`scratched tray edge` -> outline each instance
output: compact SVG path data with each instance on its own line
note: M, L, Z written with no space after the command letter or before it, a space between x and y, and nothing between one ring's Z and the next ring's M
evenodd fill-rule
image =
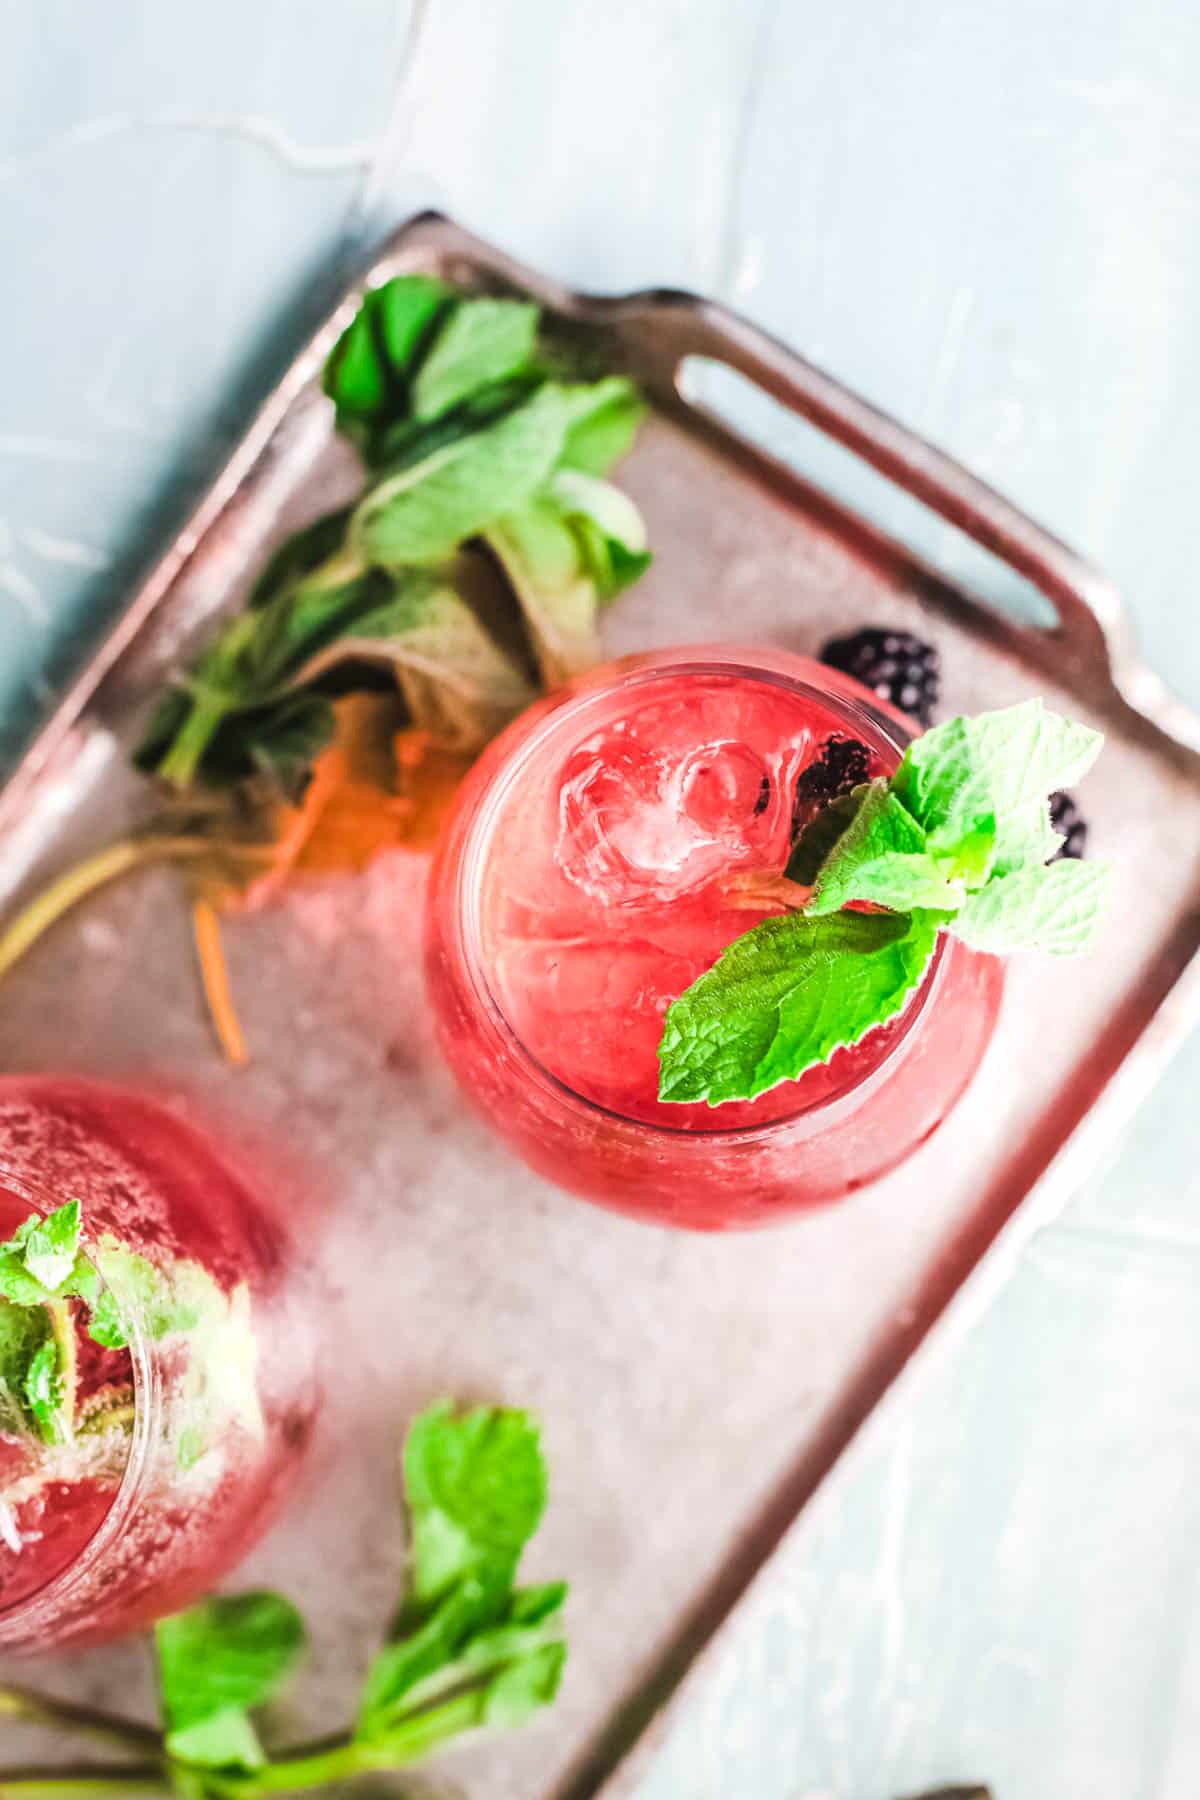
M461 278L519 288L568 320L642 336L661 324L666 347L654 394L669 416L694 423L770 485L805 491L803 480L679 395L672 379L681 354L714 354L839 441L1035 581L1058 605L1063 627L1055 634L1020 625L924 567L907 546L892 545L899 559L949 593L961 618L977 610L990 638L1023 662L1047 669L1049 642L1071 673L1064 684L1091 704L1147 729L1160 746L1194 756L1200 748L1200 717L1139 660L1119 597L1106 578L961 467L735 313L712 301L667 289L605 297L574 291L526 267L434 212L423 212L390 236L351 282L266 399L212 485L135 591L130 604L70 679L64 693L0 787L0 844L15 843L42 786L81 743L77 729L100 690L169 594L194 551L255 473L296 400L311 382L365 286L402 268L453 268ZM689 1698L710 1672L738 1615L775 1554L829 1491L827 1480L883 1421L936 1355L944 1355L986 1308L1027 1240L1083 1181L1156 1081L1200 1013L1200 923L1193 921L1189 947L1092 1105L1063 1133L1054 1154L966 1265L947 1298L917 1325L914 1339L846 1430L782 1527L750 1529L744 1576L681 1661L649 1685L658 1696L648 1708L635 1706L585 1751L559 1800L628 1800ZM867 538L886 545L887 537L863 520Z

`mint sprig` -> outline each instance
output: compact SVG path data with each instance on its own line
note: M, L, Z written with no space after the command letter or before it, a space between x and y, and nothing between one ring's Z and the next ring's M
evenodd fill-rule
M947 932L977 950L1001 954L1032 948L1063 956L1088 950L1099 928L1110 883L1109 864L1050 860L1062 840L1050 825L1049 795L1080 780L1101 750L1102 734L1052 713L1037 699L978 717L952 719L910 743L894 776L865 784L823 810L793 848L784 874L796 887L798 912L761 923L732 944L713 967L668 1007L660 1047L660 1099L675 1102L748 1100L824 1061L901 1011L924 977L939 933ZM865 905L887 911L844 911Z
M355 1776L408 1767L467 1731L521 1726L557 1694L567 1656L561 1617L567 1589L563 1582L523 1588L514 1585L521 1556L545 1509L548 1482L536 1423L526 1412L483 1407L460 1413L443 1401L421 1413L409 1432L403 1462L410 1554L394 1626L370 1663L355 1722L342 1734L277 1752L265 1748L252 1715L277 1695L296 1667L307 1640L302 1618L287 1599L268 1592L214 1598L160 1623L155 1632L162 1722L159 1730L106 1714L84 1713L23 1690L0 1689L0 1713L87 1733L125 1746L138 1763L58 1776L51 1770L0 1776L0 1792L37 1794L40 1800L69 1800L83 1777L89 1794L172 1793L193 1800L256 1800L267 1794L325 1789Z
M177 1466L185 1472L195 1467L230 1426L260 1438L264 1429L257 1383L257 1343L252 1325L249 1289L243 1284L227 1295L200 1264L183 1259L164 1270L107 1232L83 1251L81 1203L73 1199L47 1215L31 1215L0 1249L0 1435L50 1447L75 1445L78 1434L98 1429L91 1398L78 1395L76 1342L77 1324L97 1344L110 1351L126 1348L136 1329L154 1343L175 1335L188 1341L188 1355L176 1372L175 1410ZM17 1473L17 1490L25 1496L42 1480L66 1478L71 1470L56 1462ZM0 1485L0 1506L9 1502L11 1491ZM102 1406L100 1417L113 1420Z
M599 608L648 566L644 527L631 501L602 478L631 445L645 407L628 379L565 380L561 357L541 343L539 310L529 302L465 295L428 276L404 276L370 291L328 360L323 378L339 428L362 452L369 478L356 503L309 525L278 551L250 600L159 703L136 755L139 766L176 787L229 789L253 781L295 802L335 727L330 696L370 685L380 667L394 671L409 721L455 749L476 750L533 697L525 662L536 663L545 683L554 682L596 658L595 623ZM474 610L473 591L488 571L510 614L497 633Z

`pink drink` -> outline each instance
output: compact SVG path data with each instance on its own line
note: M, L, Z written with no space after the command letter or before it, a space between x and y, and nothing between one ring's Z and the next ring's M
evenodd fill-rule
M314 1395L307 1337L287 1297L291 1265L286 1238L203 1138L158 1106L124 1091L66 1077L0 1080L0 1240L9 1239L33 1211L46 1215L70 1199L82 1202L84 1252L115 1293L129 1266L155 1271L155 1292L182 1296L176 1330L126 1289L129 1344L107 1349L89 1335L90 1310L73 1304L76 1404L70 1442L49 1447L0 1417L0 1645L32 1650L109 1638L138 1628L197 1599L242 1557L285 1499L310 1432Z
M735 938L780 908L737 906L736 878L781 873L788 856L798 779L834 738L865 745L871 775L893 771L909 734L901 718L848 678L796 656L715 648L664 653L611 666L531 709L488 750L467 781L434 869L428 924L428 972L442 1043L460 1082L488 1120L541 1174L583 1195L637 1216L708 1230L750 1225L842 1198L905 1158L945 1117L976 1067L992 1030L1002 988L999 964L947 939L906 1013L800 1078L748 1102L682 1105L659 1102L657 1048L667 1007Z

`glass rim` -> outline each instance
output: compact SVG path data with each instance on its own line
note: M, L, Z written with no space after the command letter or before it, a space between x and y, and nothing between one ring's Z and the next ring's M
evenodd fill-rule
M757 1140L816 1117L830 1120L868 1096L908 1049L915 1029L940 987L945 963L945 938L940 932L920 986L894 1022L898 1029L877 1062L833 1091L760 1123L725 1126L672 1125L622 1112L593 1100L553 1073L530 1049L509 1020L484 968L480 911L484 866L502 807L529 762L558 730L612 698L614 691L680 677L715 676L754 681L812 699L825 710L847 714L849 724L866 730L897 762L915 733L905 731L902 721L874 705L865 688L860 697L842 684L835 670L831 689L822 689L798 675L780 672L744 659L753 652L731 645L727 659L714 659L712 651L665 650L638 653L590 671L546 712L492 779L468 822L455 882L456 909L462 922L463 964L472 989L492 1025L541 1087L585 1114L629 1130L677 1142L693 1139L707 1144ZM794 652L781 651L781 655L807 661ZM608 680L597 679L610 670L617 672Z
M19 1649L44 1618L51 1617L123 1534L134 1513L147 1475L157 1420L161 1412L160 1384L145 1332L135 1310L127 1309L133 1388L133 1428L126 1460L111 1502L98 1526L77 1555L31 1592L12 1602L0 1601L0 1648L10 1644ZM43 1218L63 1203L51 1189L29 1179L0 1156L0 1187L15 1193ZM95 1267L91 1247L85 1239L80 1248Z

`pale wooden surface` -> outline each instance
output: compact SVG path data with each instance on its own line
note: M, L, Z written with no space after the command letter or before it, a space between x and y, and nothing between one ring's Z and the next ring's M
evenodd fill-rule
M8 718L39 689L71 630L94 625L227 446L347 259L416 206L430 203L574 283L612 289L660 281L705 288L734 301L988 475L1121 579L1153 662L1200 703L1200 637L1192 606L1200 309L1200 16L1184 0L951 6L944 0L872 0L838 11L803 0L438 0L421 14L380 0L223 0L166 6L147 0L7 0L0 7L0 657ZM1124 1155L1031 1250L1019 1274L954 1363L938 1372L837 1487L754 1608L717 1680L696 1697L639 1800L882 1800L936 1778L986 1776L1002 1800L1190 1800L1200 1783L1200 1628L1196 1560L1200 1427L1195 1357L1200 1280L1194 1103L1200 1055L1194 1044L1144 1114ZM868 482L800 442L796 451L840 490L872 504ZM916 521L923 546L961 567L947 533Z

